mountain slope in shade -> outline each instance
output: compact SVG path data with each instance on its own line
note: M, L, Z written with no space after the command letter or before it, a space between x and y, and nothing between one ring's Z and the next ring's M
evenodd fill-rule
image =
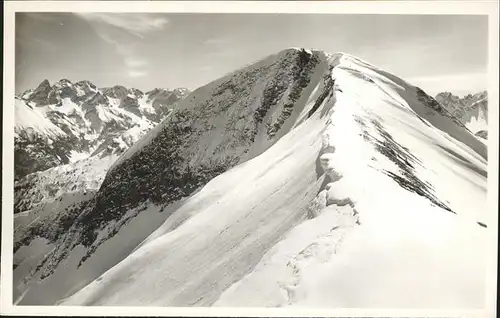
M136 140L167 116L176 103L190 93L185 89L166 90L158 89L145 93L135 89L128 89L122 86L116 86L111 88L99 89L89 81L71 82L65 78L51 85L46 79L36 89L26 91L15 99L16 124L15 129L15 172L16 180L32 172L45 170L63 164L67 164L98 153L101 157L113 153L119 154L132 144L131 135L136 135ZM167 102L161 94L171 94Z
M61 238L18 290L19 304L201 306L312 306L357 307L482 306L484 285L481 245L489 223L486 213L486 147L446 110L421 90L388 73L347 54L288 49L198 89L180 103L169 117L123 154L109 170L99 191L84 207L66 235ZM440 281L428 273L440 273Z
M436 95L436 100L442 105L459 120L467 126L467 128L475 134L479 133L479 136L484 139L485 134L479 132L488 130L488 96L486 91L485 91L474 94L470 94L461 98L448 92L443 92Z
M78 215L79 208L87 202L99 188L105 176L106 172L117 157L115 154L104 158L90 157L71 164L59 166L40 172L36 172L28 175L15 184L15 207L14 250L14 285L21 283L18 273L29 271L30 267L34 267L45 255L49 251L55 247L53 243L61 236L65 234ZM34 245L32 249L26 248Z

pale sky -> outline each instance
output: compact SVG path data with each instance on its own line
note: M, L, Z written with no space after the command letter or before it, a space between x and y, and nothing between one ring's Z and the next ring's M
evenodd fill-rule
M461 95L486 89L488 38L487 16L415 15L263 14L224 14L66 13L16 13L16 93L35 87L45 78L52 83L64 77L72 81L89 80L99 87L122 85L147 91L157 87L169 88L186 87L193 90L243 66L289 47L301 47L318 49L329 52L346 52L359 57L416 85L433 95L441 91L449 91Z

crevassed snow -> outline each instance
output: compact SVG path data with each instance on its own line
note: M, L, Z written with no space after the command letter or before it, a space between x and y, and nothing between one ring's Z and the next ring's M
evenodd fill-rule
M417 98L415 88L401 80L351 56L329 56L341 64L334 66L335 95L327 98L309 118L298 116L303 121L262 154L216 177L175 211L170 218L130 255L77 293L63 301L60 305L255 306L276 307L291 306L306 307L483 308L485 294L485 237L491 229L478 226L478 220L487 225L490 220L486 205L486 153L484 145L449 118L429 111ZM384 139L375 123L380 125L391 141L415 156L412 172L421 182L431 185L429 191L455 213L434 205L429 198L403 188L387 172L402 176L401 168L394 161L398 154L383 154L369 138ZM317 89L310 89L311 97L303 113L311 110ZM142 145L150 141L156 132L152 132L138 144Z

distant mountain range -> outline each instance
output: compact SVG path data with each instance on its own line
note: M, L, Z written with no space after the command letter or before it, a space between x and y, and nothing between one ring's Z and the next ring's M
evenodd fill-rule
M477 136L483 139L487 139L488 125L488 93L485 91L474 94L469 94L461 98L449 92L443 92L436 95L435 99L455 117L464 124L465 124L467 128Z
M178 88L173 90L158 88L145 93L135 88L128 88L119 85L105 88L98 88L89 81L81 81L73 83L65 78L51 85L48 80L42 81L37 87L26 91L15 98L15 176L16 180L32 172L44 170L92 156L104 157L113 154L119 154L139 139L169 114L178 102L190 93L186 88Z

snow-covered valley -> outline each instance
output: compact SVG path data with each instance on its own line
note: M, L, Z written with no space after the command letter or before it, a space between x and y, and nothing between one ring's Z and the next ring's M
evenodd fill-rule
M473 135L486 128L484 121L473 130L471 120L458 119L441 100L436 101L419 88L349 54L295 49L287 49L225 76L175 101L175 106L162 121L150 114L158 114L153 100L142 96L138 107L119 107L120 102L99 110L78 116L79 108L62 98L61 106L72 110L58 113L81 118L85 133L100 142L80 143L63 153L85 153L85 159L58 163L22 177L16 183L14 298L18 305L84 305L171 306L385 308L483 308L485 293L486 244L492 216L487 207L487 147L483 138ZM71 136L77 121L63 127L46 116L57 106L30 107L29 99L43 105L52 101L45 85L20 99L15 107L22 133L36 131L57 143L59 136ZM106 132L107 118L138 120L133 126L122 125L117 136ZM107 100L126 98L117 90L103 90ZM469 106L475 112L480 99Z

